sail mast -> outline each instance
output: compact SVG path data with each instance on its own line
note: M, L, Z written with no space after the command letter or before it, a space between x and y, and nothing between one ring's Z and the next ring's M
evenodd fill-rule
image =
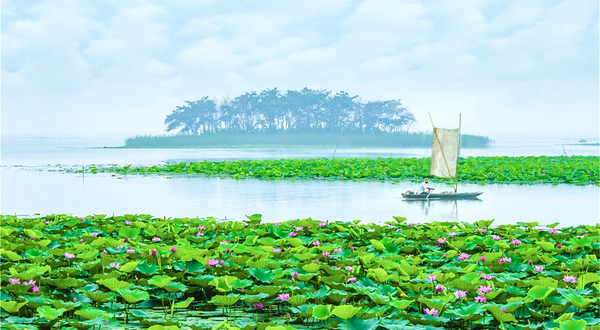
M455 179L455 185L454 189L455 193L457 193L458 183L458 159L460 155L460 151L461 133L461 124L462 122L461 117L461 113L459 113L459 119L458 138L458 144L457 161L457 165Z

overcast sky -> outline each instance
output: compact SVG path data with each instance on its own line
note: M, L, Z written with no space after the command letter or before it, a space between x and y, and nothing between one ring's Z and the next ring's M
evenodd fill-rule
M412 1L390 0L229 1L168 0L162 1L60 0L38 1L2 0L2 135L125 136L164 133L163 118L184 100L192 100L207 95L215 98L232 97L248 91L276 87L281 89L320 88L360 95L364 100L399 99L417 118L416 130L431 130L427 110L441 126L455 126L462 111L464 132L489 135L494 138L527 137L597 137L599 133L598 0L555 1L551 0L464 0Z

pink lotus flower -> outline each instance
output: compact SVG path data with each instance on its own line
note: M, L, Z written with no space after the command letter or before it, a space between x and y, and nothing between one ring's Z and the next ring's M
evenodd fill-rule
M293 278L297 278L298 277L298 273L299 272L295 271L294 272L292 275Z
M443 244L447 242L447 238L443 237L445 238L438 238L437 240L439 244Z
M280 253L282 250L279 248L274 248L273 247L272 252L276 253Z
M346 266L345 268L348 272L352 272L353 271L353 267L351 266Z
M225 261L223 260L221 260L220 263L222 265L224 265Z
M342 249L340 248L336 248L332 251L335 253L341 253L342 251Z
M200 232L198 232L194 235L197 237L199 237L204 235L204 233L199 231Z
M107 250L105 249L100 253L104 254L108 254Z
M557 234L558 232L559 231L554 228L553 228L549 230L549 233L552 234Z
M321 242L317 240L313 242L312 245L316 246L320 246L321 244Z
M576 277L572 276L565 275L563 278L563 281L567 283L576 283Z
M176 247L172 247L171 250L172 253L176 253L177 250Z
M486 261L486 257L485 256L481 256L480 258L480 262L485 262Z
M350 277L352 278L348 278L347 282L350 283L354 283L358 280L357 279L356 277Z
M543 266L534 266L533 270L536 272L542 272L544 268Z
M327 225L327 223L325 222L320 222L319 225L319 227L323 227Z
M95 237L99 234L96 232L92 232L91 234L90 232L90 236Z
M500 258L498 261L499 264L506 263L511 263L512 261L512 259L508 257L502 257L504 258Z
M484 228L478 228L477 230L482 233L486 231L486 229Z
M437 280L437 276L432 274L433 275L428 275L428 280L432 281L436 281Z
M278 295L278 300L282 301L286 301L290 299L290 295L286 293L283 293Z
M501 308L502 312L506 313L507 312L505 307Z
M491 281L493 279L493 275L489 274L486 275L485 273L483 276L482 274L482 279L489 281Z
M501 238L501 237L497 235L493 235L492 238L495 240L500 240Z
M374 228L370 228L369 227L368 232L375 232L375 229Z
M120 263L116 262L118 263L113 263L115 262L109 264L109 266L113 268L120 268Z
M226 253L229 254L230 252L230 248L226 248Z
M491 292L492 290L492 286L480 286L478 289L478 293L481 295L483 295Z
M70 253L65 252L64 255L64 257L68 259L72 259L75 258L75 255Z
M39 293L39 286L35 286L35 285L31 287L30 290L31 292L35 293Z
M50 223L51 222L47 220L43 222L45 223L43 224L49 225Z
M263 304L259 302L255 303L253 303L252 306L254 309L261 310L264 308Z
M562 248L562 244L561 243L557 243L559 244L556 244L557 249L558 248Z
M455 293L454 294L456 298L462 298L466 297L467 293L464 291L458 290L453 292Z
M133 224L129 221L125 221L125 225L129 226Z
M295 229L297 231L303 231L304 228L301 226L296 226Z
M151 255L154 257L158 256L157 255L157 251L156 250L152 250Z
M21 283L19 278L9 278L9 283L12 284L21 284Z
M126 250L126 253L131 254L131 253L135 253L135 250L132 249L128 247Z
M352 246L351 245L349 249L352 251L353 251L356 249Z
M203 231L206 229L205 226L200 225L196 228L198 229L196 230Z
M27 285L25 286L31 285L35 285L36 283L36 281L32 279L32 280L24 282L23 281L23 285Z
M434 316L438 316L438 311L434 308L428 309L430 308L424 308L423 310L423 314Z
M297 233L293 231L291 232L290 232L289 236L292 237L298 236L297 235Z
M482 296L476 296L475 298L475 302L484 303L487 301L486 297Z
M222 241L221 240L220 245L224 245L231 244L226 240Z
M276 226L280 226L281 224L281 222L275 222L274 225Z
M517 246L521 244L521 241L517 239L512 239L510 243L513 245Z
M126 243L130 241L129 240L126 236L124 239L125 244Z
M156 242L160 242L162 240L158 237L155 237L151 240L156 243Z
M454 237L458 235L457 234L456 232L450 232L449 235L450 237Z
M533 262L530 258L528 261L529 266L530 264L531 266Z
M443 292L445 289L443 285L437 285L436 287L436 291L441 292Z
M469 259L470 255L466 253L462 253L458 256L458 260L460 261Z
M207 260L207 266L212 267L217 266L219 263L219 261L215 259L211 259Z
M330 252L323 251L322 254L322 256L327 258L331 257L331 256Z

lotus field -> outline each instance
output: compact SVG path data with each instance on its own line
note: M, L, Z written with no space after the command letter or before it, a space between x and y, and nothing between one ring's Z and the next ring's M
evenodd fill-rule
M430 158L318 158L312 159L245 160L229 161L207 161L158 165L154 166L93 166L87 169L90 173L107 172L122 174L196 175L230 177L237 179L253 178L264 179L318 179L341 180L390 181L422 180L430 174ZM472 157L459 159L459 181L482 184L555 184L600 185L600 158L596 156L541 156L539 157ZM78 168L71 171L82 171ZM435 179L441 181L445 179Z
M121 329L125 328L176 329L352 329L360 330L395 329L574 329L599 328L599 225L559 228L557 223L542 228L536 223L492 226L492 221L480 221L473 224L453 222L410 224L398 217L384 224L364 224L360 222L330 223L306 219L275 223L261 223L261 215L251 215L245 222L221 221L210 218L156 218L146 215L105 216L101 215L79 217L58 215L35 218L1 217L1 306L2 329Z

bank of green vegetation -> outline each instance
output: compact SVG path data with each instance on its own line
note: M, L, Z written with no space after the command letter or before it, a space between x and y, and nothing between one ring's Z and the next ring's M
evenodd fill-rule
M432 144L432 134L419 132L405 133L379 133L375 134L316 132L272 132L250 133L246 132L228 133L207 133L199 135L175 135L141 136L132 137L125 140L125 147L130 148L219 148L240 147L295 148L299 147L342 148L364 148L368 147L383 148L430 148ZM493 139L483 136L464 134L461 138L461 148L485 148L493 145Z
M226 161L207 161L156 165L152 166L110 166L92 167L85 170L93 173L110 172L125 175L133 174L152 175L199 175L213 177L229 177L237 179L253 178L262 179L319 179L342 180L391 181L417 181L430 176L430 158L316 158L311 159L246 160ZM600 156L541 156L537 157L472 157L459 159L459 182L486 184L504 183L511 184L555 184L600 185L599 171L600 167ZM436 178L436 181L449 182L449 180Z
M258 213L242 222L194 218L158 218L147 215L106 216L102 215L79 217L59 215L23 219L12 216L0 216L2 246L0 250L0 314L3 329L101 329L202 330L207 329L252 330L334 329L350 330L463 329L596 329L600 323L599 226L557 227L558 223L542 226L532 222L492 227L492 221L479 221L475 223L441 222L409 224L404 217L380 224L365 224L358 222L324 222L308 219L263 224Z

